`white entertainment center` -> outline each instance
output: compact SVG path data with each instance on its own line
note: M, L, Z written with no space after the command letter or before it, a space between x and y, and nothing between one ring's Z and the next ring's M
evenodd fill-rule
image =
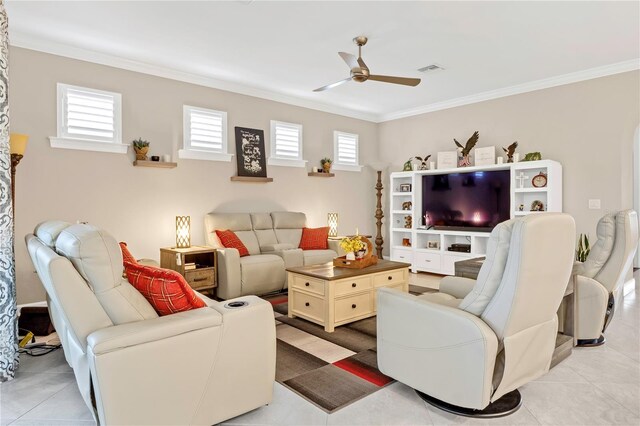
M391 173L390 178L390 219L388 223L390 230L390 260L410 263L412 272L421 271L453 276L455 262L485 255L489 233L470 230L429 229L423 223L422 176L427 175L441 175L459 173L478 173L497 170L510 170L510 218L530 214L540 214L536 211L531 211L532 203L540 201L543 207L543 212L562 212L562 167L560 163L550 160L534 161L447 169L425 170ZM460 252L447 250L454 244L470 244L470 252ZM535 187L532 180L541 173L546 174L546 185ZM411 228L405 227L408 215L411 217Z

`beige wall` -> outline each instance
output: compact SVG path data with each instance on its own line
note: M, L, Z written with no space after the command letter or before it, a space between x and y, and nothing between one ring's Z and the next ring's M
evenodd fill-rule
M633 206L633 160L632 155L634 134L640 122L640 72L635 71L537 91L381 123L379 129L380 157L393 164L392 170L401 170L402 165L410 156L432 154L434 159L438 151L450 151L455 149L453 138L463 142L477 129L480 133L478 147L495 145L499 151L514 141L519 141L518 153L540 151L543 157L559 161L563 166L563 209L575 217L579 232L595 235L595 223L605 212ZM601 199L601 210L588 210L588 199Z
M310 226L325 226L327 212L339 212L341 233L353 232L358 225L361 232L374 233L375 175L368 167L360 173L338 171L332 179L308 177L306 169L268 166L268 173L275 181L268 184L231 183L228 178L236 173L235 156L231 163L180 159L177 168L171 170L132 167L133 153L125 155L49 148L48 136L56 136L56 83L60 82L122 93L123 105L123 142L129 142L138 136L151 141L151 154L171 153L175 159L182 142L182 105L186 104L227 111L231 150L235 152L233 130L235 126L264 129L268 141L270 119L300 123L304 126L304 152L309 168L324 156L333 156L333 129L360 134L360 162L365 165L376 158L378 149L376 124L322 112L204 87L13 47L10 52L10 97L11 131L30 134L29 147L17 170L16 205L16 259L18 304L44 299L44 294L27 254L23 238L38 223L47 219L78 220L88 221L109 230L117 239L127 241L135 256L159 259L159 247L175 245L175 215L190 215L192 219L192 244L204 244L203 216L211 210L252 211L292 210L307 212Z
M82 220L98 224L113 233L117 239L127 241L136 256L159 259L158 247L174 245L174 216L192 215L192 244L203 244L203 215L210 210L249 211L293 210L306 212L311 226L324 226L327 212L340 212L340 233L352 232L357 225L362 232L374 233L375 175L366 167L362 173L339 172L331 179L306 177L307 169L267 166L274 183L266 184L231 183L228 178L236 173L235 159L230 163L179 159L178 168L169 170L132 167L133 153L122 155L50 148L48 138L56 134L56 82L61 82L119 92L123 95L123 138L126 143L140 136L151 141L151 154L176 154L182 143L182 104L228 111L229 142L234 152L233 127L240 126L264 129L268 138L270 119L304 124L304 152L310 168L323 156L332 155L332 130L359 133L361 161L364 165L379 158L394 165L389 170L398 170L409 157L454 149L452 138L465 141L475 130L480 130L480 146L505 146L518 139L520 152L541 151L544 157L559 161L564 167L564 209L576 218L579 232L593 232L596 221L604 212L633 206L632 140L640 122L640 72L631 72L377 124L223 91L12 47L10 53L10 106L12 131L31 135L26 155L18 167L16 194L16 257L18 304L44 299L44 293L28 258L22 237L41 221L54 218L71 221ZM587 210L589 198L602 199L602 210Z

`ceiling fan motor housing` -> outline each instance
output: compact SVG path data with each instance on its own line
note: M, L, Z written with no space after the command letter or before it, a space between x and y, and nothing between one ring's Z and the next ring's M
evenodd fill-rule
M366 81L369 77L369 71L366 69L362 69L358 72L351 72L353 81L359 82L361 83Z

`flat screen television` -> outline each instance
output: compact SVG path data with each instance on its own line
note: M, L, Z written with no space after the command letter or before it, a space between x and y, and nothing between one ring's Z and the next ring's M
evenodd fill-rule
M429 175L422 176L422 215L423 224L429 228L436 229L483 231L491 231L497 224L510 218L510 170L493 170L489 171L461 172Z

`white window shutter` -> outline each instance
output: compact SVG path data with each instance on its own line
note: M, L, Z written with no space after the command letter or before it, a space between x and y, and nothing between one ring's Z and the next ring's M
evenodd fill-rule
M193 150L206 151L216 153L226 153L226 112L210 110L185 106L185 118L186 123L185 130L185 148Z
M271 157L276 159L287 160L302 160L302 126L298 124L272 121L271 127Z
M354 134L339 132L335 132L334 138L335 148L335 163L350 166L359 166L358 149L358 135Z
M206 160L219 161L231 161L232 155L228 154L227 129L227 112L208 109L185 105L183 107L183 148L178 151L179 158L184 159Z
M121 99L120 94L61 84L59 88L61 92L62 107L62 114L60 137L117 143L121 143L120 136L121 119L120 106Z

